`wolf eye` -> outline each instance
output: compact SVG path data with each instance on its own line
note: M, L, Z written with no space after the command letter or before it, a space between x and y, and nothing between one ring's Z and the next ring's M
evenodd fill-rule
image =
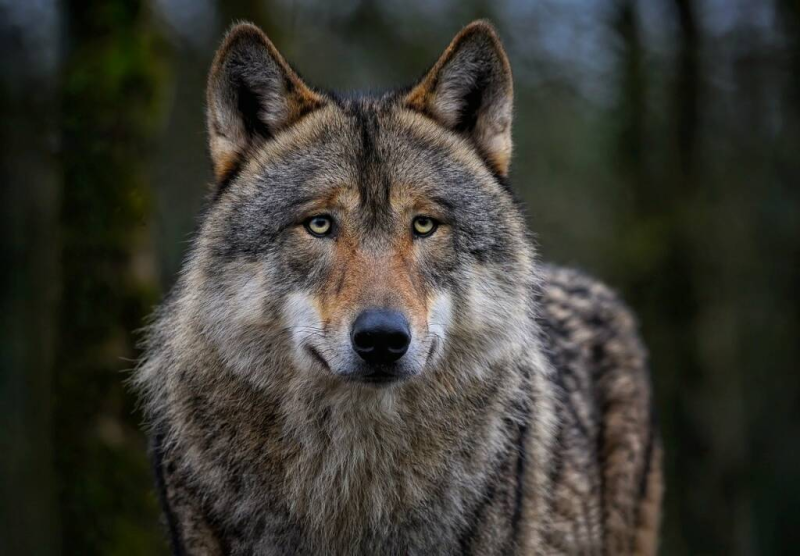
M439 224L430 217L424 216L416 216L413 221L413 232L416 237L427 237L433 234Z
M332 229L332 218L326 215L320 215L309 218L304 224L306 230L312 235L319 237L323 237L329 235Z

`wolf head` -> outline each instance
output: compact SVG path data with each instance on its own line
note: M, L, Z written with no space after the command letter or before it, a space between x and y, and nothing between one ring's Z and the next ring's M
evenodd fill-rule
M208 83L208 133L216 183L214 195L186 269L181 299L187 326L196 329L230 368L265 386L279 368L308 385L321 383L346 388L398 387L449 372L453 375L479 373L511 348L520 346L529 331L534 257L522 215L506 184L511 152L512 78L508 60L491 25L476 21L459 33L429 72L414 87L377 96L343 97L307 86L257 27L246 24L233 27L216 55Z

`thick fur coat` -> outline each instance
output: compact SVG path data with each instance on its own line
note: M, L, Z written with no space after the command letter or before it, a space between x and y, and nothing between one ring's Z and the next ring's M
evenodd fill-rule
M520 206L508 187L513 96L510 65L493 28L483 21L466 26L427 74L413 87L376 96L343 97L306 86L260 30L246 23L230 30L214 62L208 85L208 131L217 185L175 290L156 315L135 380L147 408L158 486L175 554L482 554L655 554L661 492L661 460L645 357L631 314L608 288L575 272L539 264ZM354 319L371 308L392 310L407 324L408 346L399 360L374 366L353 350Z

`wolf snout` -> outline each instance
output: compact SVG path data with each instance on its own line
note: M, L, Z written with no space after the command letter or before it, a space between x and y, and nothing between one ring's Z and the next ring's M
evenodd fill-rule
M400 311L385 309L369 309L362 312L354 322L351 334L351 342L353 350L366 362L372 364L386 364L398 361L408 350L411 340L411 332L407 319Z

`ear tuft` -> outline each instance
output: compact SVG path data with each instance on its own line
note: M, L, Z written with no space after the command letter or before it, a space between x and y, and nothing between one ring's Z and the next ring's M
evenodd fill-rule
M480 19L465 27L454 39L433 67L404 99L406 106L429 116L445 127L470 139L492 169L499 175L507 176L512 151L511 130L513 103L513 85L510 64L500 41L492 25Z
M210 150L217 183L223 183L240 165L242 160L253 147L269 139L324 103L322 96L310 89L289 66L264 33L254 25L245 23L234 26L227 34L215 57L209 77L207 91L207 120Z

